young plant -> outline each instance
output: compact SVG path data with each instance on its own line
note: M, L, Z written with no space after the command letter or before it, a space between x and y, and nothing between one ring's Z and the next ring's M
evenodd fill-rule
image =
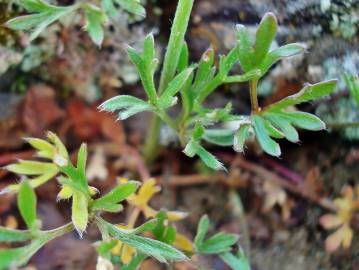
M103 26L108 22L109 18L117 16L117 11L118 7L133 14L141 16L145 16L145 10L139 1L140 0L107 0L91 1L91 3L87 3L83 1L75 1L75 3L69 6L60 6L52 5L43 0L20 0L20 5L31 14L17 17L7 22L8 27L15 30L23 30L30 31L30 39L31 41L37 38L48 26L62 18L70 16L74 13L82 11L85 17L85 23L84 28L89 34L94 43L100 46L102 43L104 36ZM97 1L99 5L95 5Z
M219 233L204 242L204 236L208 229L208 218L205 219L205 229L202 220L199 229L203 238L197 236L194 244L185 236L177 232L173 223L187 217L186 213L176 211L154 210L149 204L153 196L160 191L160 187L156 185L155 179L150 179L144 182L138 190L140 183L126 179L120 179L115 187L106 194L98 197L98 189L88 185L86 174L87 149L85 144L81 145L78 152L76 165L72 163L67 150L58 137L53 133L49 132L46 140L32 138L26 139L36 150L36 156L41 160L21 160L17 163L9 165L5 169L23 176L21 183L9 186L0 193L17 193L18 208L28 230L15 230L0 226L0 243L6 243L9 248L0 249L0 269L5 269L24 266L38 250L50 241L75 230L81 238L90 224L97 226L103 239L96 243L99 256L97 270L106 265L118 265L122 269L132 270L137 269L146 258L153 257L163 263L189 260L188 256L214 253L226 257L225 261L234 259L234 255L229 254L238 239L237 235ZM37 217L35 188L55 178L61 187L57 200L72 200L71 213L71 222L60 227L50 230L41 230L41 222ZM123 210L125 201L130 210L130 216L123 224L117 225L111 224L100 216L104 213L118 213ZM135 227L142 212L144 222ZM235 267L233 269L247 269ZM16 243L16 247L10 247Z
M265 15L258 27L254 42L244 25L237 25L237 44L227 55L219 57L219 66L215 66L215 52L210 48L204 53L199 63L195 64L189 64L189 54L187 45L176 35L184 33L187 21L183 24L183 17L178 15L185 12L187 16L191 6L187 1L179 1L179 4L166 54L159 87L157 91L154 78L158 61L155 55L155 44L152 34L148 35L144 42L143 49L141 53L130 47L128 49L129 56L139 72L144 89L148 99L142 100L132 96L122 95L113 98L100 105L101 110L112 112L119 111L119 119L123 120L139 112L150 111L169 126L178 135L178 139L185 148L183 152L190 157L199 156L208 167L217 170L225 169L221 162L203 147L203 142L224 146L233 146L234 151L243 152L247 138L253 133L262 149L267 153L273 156L281 156L280 146L274 139L284 138L295 143L299 142L299 136L296 128L316 131L326 128L326 124L313 114L291 110L293 106L320 98L331 93L337 84L335 80L314 84L308 84L298 93L263 108L259 106L257 94L257 83L277 61L303 52L305 48L300 44L294 43L270 50L272 43L277 31L277 19L271 12ZM250 97L252 112L250 116L233 114L231 104L227 104L224 108L210 109L204 107L204 101L217 89L224 84L248 82L250 91ZM148 143L144 154L150 159L156 155L159 123L156 119L149 132ZM178 104L179 95L181 99L181 112L175 117L168 114L168 109ZM217 128L212 127L217 126L221 127L224 123L236 120L239 124L236 130ZM237 75L232 75L232 70L237 62L245 73ZM180 24L182 31L177 31ZM177 46L172 46L175 41Z

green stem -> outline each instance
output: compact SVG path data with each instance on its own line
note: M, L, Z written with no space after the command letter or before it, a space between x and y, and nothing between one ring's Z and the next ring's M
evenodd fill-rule
M255 113L259 111L259 107L257 93L257 80L251 80L250 83L250 99L251 103L252 113Z
M191 12L192 10L194 0L179 0L176 12L166 53L162 70L161 75L159 90L160 95L168 85L170 81L174 78L176 71L181 51L182 46L184 41L184 37L187 30ZM147 163L151 163L155 159L158 154L158 142L161 124L161 120L158 116L154 115L151 121L149 132L148 132L144 149L144 156Z
M72 223L69 223L65 225L60 227L53 230L43 231L44 235L45 235L50 238L48 239L53 239L61 236L74 230L74 227Z

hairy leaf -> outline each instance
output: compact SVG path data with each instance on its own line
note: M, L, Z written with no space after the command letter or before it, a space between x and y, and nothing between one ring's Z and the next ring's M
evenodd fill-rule
M249 34L245 26L243 25L236 25L238 40L238 55L239 59L242 69L246 72L250 71L254 66L254 52L251 41L250 40Z
M83 193L77 191L73 191L72 202L72 221L74 225L75 228L81 237L82 237L83 233L86 229L88 222L88 217L89 219L88 212L88 201L86 197Z
M205 237L208 232L210 223L207 215L203 215L205 216L202 216L198 224L197 229L197 233L194 240L196 247L201 246L204 241Z
M244 144L248 137L250 126L249 124L241 124L239 128L236 132L234 136L233 143L233 149L237 152L244 152Z
M207 129L204 134L203 139L210 143L217 145L224 146L229 146L233 145L233 136L234 132L232 130L228 129Z
M285 137L285 138L294 143L298 142L299 141L299 137L298 133L289 120L281 115L282 114L274 113L265 113L264 116L267 120L271 122L272 125L276 127L282 132Z
M268 106L264 110L272 111L276 111L281 110L290 106L293 106L302 103L317 99L332 93L336 85L337 80L332 80L314 84L309 84L304 87L301 91L293 95L287 97L279 101Z
M309 113L301 112L282 112L284 113L280 113L280 115L289 120L293 125L303 129L317 131L322 130L326 128L326 125L321 119L314 115Z
M220 255L220 256L225 263L231 267L231 269L236 270L249 270L251 269L250 266L248 259L243 253L244 252L240 251L235 255L229 252L224 253Z
M217 254L230 251L232 246L238 241L239 237L238 235L232 234L228 234L221 232L217 234L204 241L198 248L198 252L205 254Z

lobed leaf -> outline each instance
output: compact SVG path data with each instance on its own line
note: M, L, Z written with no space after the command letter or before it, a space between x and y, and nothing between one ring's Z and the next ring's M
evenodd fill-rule
M101 209L105 205L112 204L116 204L124 200L134 193L137 190L138 186L138 182L132 181L130 181L115 188L108 193L93 202L92 207L96 209Z
M283 112L279 114L287 119L295 126L304 129L308 130L317 131L322 130L326 128L326 125L321 119L314 115L309 113L301 112Z
M252 119L253 123L253 127L255 132L256 137L262 149L267 153L273 156L277 156L277 157L281 155L280 145L273 140L272 140L268 134L266 129L265 122L263 118L257 115L254 115Z
M304 87L301 91L293 95L287 97L279 101L268 106L263 110L272 111L276 111L281 110L290 106L298 105L299 104L317 99L329 94L332 93L337 83L337 80L332 80L314 84L309 84Z
M230 251L232 246L238 241L239 237L238 235L232 234L228 234L221 232L206 240L199 246L198 250L200 253L207 254L219 254L221 253Z
M88 3L85 7L85 12L86 22L84 28L89 34L92 40L97 46L101 46L102 42L103 42L104 36L103 23L105 23L106 19L106 17L102 10L95 6Z
M29 229L31 229L35 228L36 224L37 215L36 210L37 199L34 191L27 180L26 180L21 183L21 184L17 200L18 206L20 213L26 224Z

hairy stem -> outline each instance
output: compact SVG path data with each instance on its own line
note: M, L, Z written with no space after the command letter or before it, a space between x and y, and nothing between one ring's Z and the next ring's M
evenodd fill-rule
M250 97L252 112L254 113L259 111L258 97L257 94L257 80L251 80L250 83Z
M175 76L178 63L182 47L184 40L185 33L186 33L193 5L194 0L179 0L174 21L172 26L171 33L166 53L162 70L161 75L159 90L159 94L161 94ZM159 133L160 133L161 120L158 116L154 115L151 121L150 128L147 135L146 142L144 149L144 156L147 163L151 163L155 159L158 154L159 147L158 146Z

